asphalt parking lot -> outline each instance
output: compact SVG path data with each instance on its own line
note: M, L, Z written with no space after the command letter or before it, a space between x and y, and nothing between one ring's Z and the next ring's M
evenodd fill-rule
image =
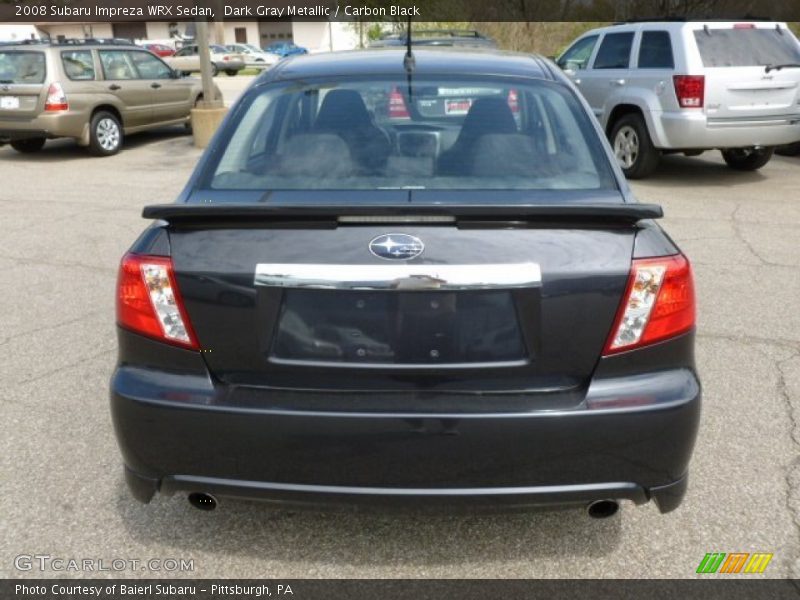
M704 386L704 413L686 501L676 512L661 516L655 507L626 505L616 518L590 520L582 510L492 516L439 516L288 512L253 503L226 501L213 514L192 509L183 497L158 498L147 507L134 502L125 486L107 404L107 383L115 362L114 299L117 261L147 223L139 217L143 205L173 201L200 154L179 127L131 137L119 156L93 159L69 141L50 142L39 155L28 156L0 147L0 375L3 409L0 469L0 577L59 576L62 572L17 571L14 558L22 554L81 559L194 559L194 571L168 575L210 577L691 577L706 552L772 552L775 556L763 576L800 577L800 250L800 158L777 157L758 173L737 173L726 168L717 153L667 159L654 177L633 186L641 200L661 203L665 209L664 226L694 262L699 297L698 362ZM219 78L230 100L246 78ZM165 575L141 570L119 572L126 577Z

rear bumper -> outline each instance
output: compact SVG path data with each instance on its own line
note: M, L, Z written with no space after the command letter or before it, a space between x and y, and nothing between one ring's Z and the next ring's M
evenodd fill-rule
M800 140L800 113L757 119L710 119L700 112L682 111L684 112L663 112L653 117L652 135L655 146L664 149L703 149L749 147L757 145L766 146L776 146L790 143Z
M35 117L27 119L0 119L0 140L8 140L27 139L41 137L51 138L60 137L70 137L78 139L82 138L88 125L89 115L79 111L72 110L59 113L41 114Z
M663 513L678 507L686 489L686 475L699 421L701 390L692 369L675 369L634 377L610 377L592 382L581 405L567 410L544 410L510 413L468 413L336 412L286 409L281 390L264 391L263 403L281 406L273 409L225 405L231 390L222 390L206 376L169 374L125 366L116 369L111 388L112 414L131 489L138 499L147 503L156 492L195 491L296 505L348 505L408 507L461 506L471 509L509 509L553 505L582 504L601 499L627 499L639 504L654 499ZM318 392L321 399L340 392Z

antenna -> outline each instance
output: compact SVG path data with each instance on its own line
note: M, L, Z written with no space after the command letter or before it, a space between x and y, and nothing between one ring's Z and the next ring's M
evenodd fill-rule
M404 59L404 68L409 74L415 69L415 58L412 51L412 34L411 17L408 18L406 37L406 53Z
M406 37L406 52L403 63L407 74L408 96L409 104L413 104L412 93L412 85L411 78L416 65L414 56L412 50L412 34L411 17L408 18Z

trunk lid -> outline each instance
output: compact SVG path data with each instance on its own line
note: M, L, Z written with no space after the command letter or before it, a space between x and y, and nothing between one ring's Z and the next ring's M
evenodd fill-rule
M236 386L308 390L439 391L474 393L562 392L566 401L575 402L574 391L587 383L598 361L628 279L635 235L635 214L658 216L657 206L617 204L585 211L564 209L559 217L555 206L533 217L517 206L515 218L503 217L502 210L468 208L463 215L453 209L419 218L342 215L347 210L328 207L319 214L294 208L275 215L270 207L249 207L250 215L222 217L228 207L183 205L145 214L170 220L170 251L184 303L214 377ZM370 251L370 243L388 236L418 238L425 250L410 260L386 260Z

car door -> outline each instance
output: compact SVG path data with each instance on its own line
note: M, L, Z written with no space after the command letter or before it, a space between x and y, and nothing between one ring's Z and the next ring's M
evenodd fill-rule
M153 113L153 90L150 86L150 82L140 78L127 50L113 50L99 49L98 53L102 67L104 79L108 92L118 97L122 106L122 114L123 124L126 129L144 126L151 122Z
M583 94L601 124L605 125L609 113L614 104L612 97L617 97L624 94L624 88L627 84L628 73L635 32L634 30L606 32L600 42L590 67L582 74L580 87Z
M199 58L196 46L186 46L177 52L170 60L169 64L177 71L184 71L188 72L195 71L199 71Z
M192 80L179 78L174 75L174 71L161 60L149 52L138 50L129 50L128 54L136 69L140 80L146 82L151 89L153 110L151 123L172 121L188 116L193 100L191 96L193 84Z
M662 29L645 29L640 32L638 43L634 45L634 54L635 58L627 76L626 88L635 89L638 97L663 110L678 110L677 101L674 93L672 77L675 71L675 65L674 54L670 32Z

